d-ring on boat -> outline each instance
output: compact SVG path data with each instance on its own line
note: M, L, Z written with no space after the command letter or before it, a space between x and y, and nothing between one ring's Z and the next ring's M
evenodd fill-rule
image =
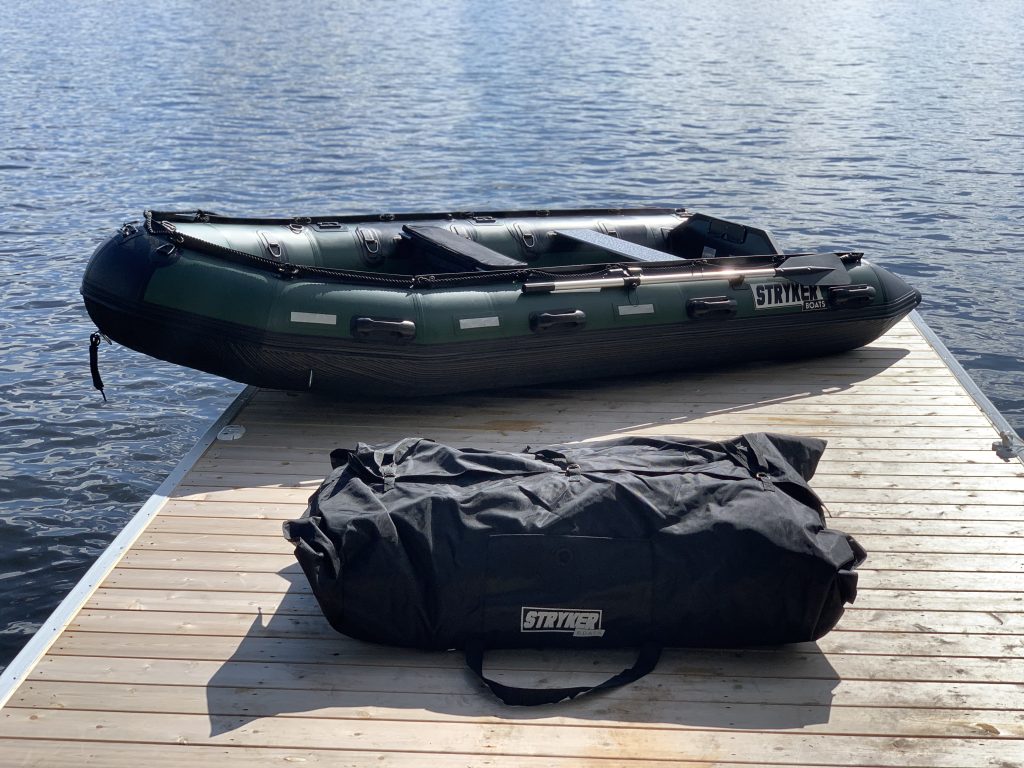
M228 217L202 212L146 212L143 222L126 224L94 252L80 289L91 318L108 338L157 358L261 387L334 393L412 396L674 369L702 368L730 363L829 354L862 346L877 338L921 302L919 292L857 253L783 254L767 231L678 208L470 213L393 214L282 219Z

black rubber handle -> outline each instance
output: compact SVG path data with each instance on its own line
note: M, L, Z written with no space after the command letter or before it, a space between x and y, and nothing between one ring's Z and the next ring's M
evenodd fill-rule
M687 314L694 319L725 319L735 316L737 312L737 302L733 299L723 296L707 297L692 299L687 302Z
M834 307L855 308L866 306L872 302L876 294L875 287L867 285L853 285L830 288L828 296L830 304Z
M353 335L359 338L381 338L387 340L403 340L415 338L416 333L416 326L413 321L397 319L384 319L368 317L356 317L353 321Z
M570 330L584 327L586 320L586 314L581 309L567 309L533 313L530 318L531 331L542 332L555 329Z

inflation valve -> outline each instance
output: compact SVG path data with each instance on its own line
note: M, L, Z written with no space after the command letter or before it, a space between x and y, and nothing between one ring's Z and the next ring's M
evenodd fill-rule
M106 340L109 345L111 341L97 331L90 335L90 347L89 354L91 375L94 388L101 392L104 402L108 402L104 392L104 385L99 372L98 363L98 350L101 340Z

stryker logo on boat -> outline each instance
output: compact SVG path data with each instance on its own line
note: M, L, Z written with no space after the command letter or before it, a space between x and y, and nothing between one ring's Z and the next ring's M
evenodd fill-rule
M827 307L826 298L816 285L803 285L787 282L773 282L753 285L751 287L754 299L754 305L756 310L801 306L803 310L821 310Z
M565 609L530 607L521 607L521 632L570 632L576 637L600 637L604 635L602 624L602 611L598 609Z

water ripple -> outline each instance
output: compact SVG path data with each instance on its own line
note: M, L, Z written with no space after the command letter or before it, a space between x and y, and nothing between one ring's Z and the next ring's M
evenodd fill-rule
M393 210L676 204L765 224L791 249L857 248L909 278L925 292L924 316L1018 429L1024 428L1022 278L1019 262L1024 185L1024 85L1021 74L1021 3L995 0L980 14L970 4L850 3L690 3L684 12L669 0L564 3L552 24L549 3L491 2L484 13L471 1L390 3L383 28L378 3L346 2L344 14L326 0L201 3L171 0L139 8L125 0L67 3L56 26L48 2L29 0L1 18L4 131L0 138L0 430L5 442L0 454L0 665L12 655L240 387L106 345L100 353L110 403L91 390L86 343L91 328L76 291L87 256L105 234L148 207L275 215Z

